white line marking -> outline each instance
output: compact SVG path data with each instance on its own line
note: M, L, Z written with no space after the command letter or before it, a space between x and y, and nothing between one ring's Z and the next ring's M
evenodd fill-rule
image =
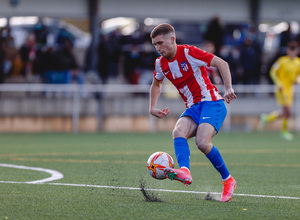
M19 183L35 184L40 183L44 183L57 180L64 178L64 176L63 174L59 172L54 170L41 168L37 167L32 167L17 165L8 164L4 164L0 163L0 167L4 167L15 168L19 169L32 170L36 171L45 172L51 174L51 177L39 180L26 182L21 182ZM10 182L15 183L12 181L3 181L6 182Z
M5 164L0 163L0 167L5 167L21 169L32 170L36 171L45 172L51 174L51 177L39 180L33 181L24 182L12 181L0 181L0 183L24 184L45 184L49 185L66 186L87 187L96 188L119 189L136 190L141 190L140 188L132 187L123 187L111 186L95 185L81 184L59 183L46 183L48 182L61 179L65 177L64 176L63 174L59 172L54 170L41 168L37 167L31 167L19 165ZM264 195L242 194L233 194L236 196L256 197L265 198L271 198L288 199L292 199L299 200L300 198L300 197L275 196ZM206 194L209 192L189 191L177 190L155 189L145 189L150 191L165 192L182 193L201 194ZM213 192L208 193L213 194L217 195L222 193Z
M141 188L131 187L123 187L111 186L97 185L81 184L61 183L40 183L24 182L4 181L0 181L0 183L7 183L22 184L20 183L27 184L37 184L62 186L66 186L85 187L98 188L117 189L137 190L141 190ZM267 198L289 199L300 200L300 197L277 196L262 195L246 194L233 194L236 196L254 197ZM176 190L156 189L145 189L145 190L161 192L183 193L198 194L206 194L209 192L190 191ZM212 192L210 192L208 193L218 195L222 193Z

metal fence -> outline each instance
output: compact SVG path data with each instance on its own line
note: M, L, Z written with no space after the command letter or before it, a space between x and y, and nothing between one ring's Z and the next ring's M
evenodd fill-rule
M98 84L86 84L82 85L72 84L67 85L63 84L49 85L51 84L0 84L0 92L11 93L17 92L26 93L62 92L71 94L72 100L72 131L77 134L78 130L80 113L80 99L82 98L80 94L83 92L87 94L100 94L105 97L110 96L114 96L137 93L142 94L146 94L143 99L148 99L149 85L139 85L117 84L110 84L106 85ZM232 127L231 124L231 116L237 114L254 114L262 113L262 106L266 104L264 100L269 100L274 92L274 85L263 84L265 85L233 85L235 91L238 96L238 100L234 100L232 104L227 105L228 110L228 114L223 126L224 131L230 131ZM292 111L295 116L295 130L300 131L300 85L295 85L295 102ZM177 93L176 89L171 85L163 85L162 93L164 94ZM154 130L155 121L154 117L151 117L150 130ZM217 88L223 95L225 87L221 86ZM100 104L99 106L99 112L98 116L101 117L103 110ZM270 111L275 109L269 108L268 104L263 109ZM263 97L268 95L268 99L262 99L259 97ZM147 110L143 114L148 115ZM238 104L243 103L242 106ZM1 96L0 98L0 104L1 102ZM122 99L122 96L119 97Z

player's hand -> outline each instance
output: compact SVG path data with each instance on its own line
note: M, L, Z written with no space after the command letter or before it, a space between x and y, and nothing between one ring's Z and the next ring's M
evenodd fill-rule
M170 112L168 108L165 108L161 110L160 109L156 109L150 110L150 114L158 118L161 118L167 116L169 113Z
M224 97L225 100L228 104L234 99L238 97L236 96L234 91L231 87L229 90L228 88L225 92Z

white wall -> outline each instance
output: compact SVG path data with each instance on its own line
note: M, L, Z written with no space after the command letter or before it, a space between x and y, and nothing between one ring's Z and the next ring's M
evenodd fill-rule
M101 19L102 18L108 18L118 16L134 17L139 18L152 17L189 20L206 20L215 15L219 15L222 19L230 21L248 21L248 0L228 0L224 1L220 0L162 0L100 0L99 9ZM85 18L88 14L87 0L18 0L19 4L13 7L9 4L10 0L0 0L0 16L13 16L30 15L72 18Z
M101 18L107 18L121 16L141 18L150 17L165 18L185 20L206 20L215 15L219 15L223 21L236 21L242 22L249 21L249 0L243 0L162 0L99 0L99 13ZM86 18L88 14L88 7L87 0L14 0L20 3L14 7L10 5L11 0L0 0L0 17L4 16L31 15L70 18ZM300 0L260 0L260 13L261 21L265 22L272 21L274 22L295 20L300 22Z
M261 22L267 22L274 21L278 22L283 21L300 21L300 0L284 0L286 1L280 0L259 0L261 1L260 8L260 18Z
M102 0L101 5L101 16L104 17L125 16L143 18L148 17L165 18L181 20L206 20L210 19L213 15L219 15L223 20L230 21L248 21L249 17L247 0L228 0L224 1L216 0L187 0L183 1L179 0L131 0L115 0L111 1L107 0Z
M88 8L87 1L83 0L15 0L19 2L17 6L11 6L10 1L12 0L0 0L0 17L3 16L43 16L60 17L83 18L88 16Z

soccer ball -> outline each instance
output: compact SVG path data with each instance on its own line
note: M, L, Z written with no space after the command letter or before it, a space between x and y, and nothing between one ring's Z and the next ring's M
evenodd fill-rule
M172 158L168 153L162 152L154 152L149 158L147 162L147 166L149 174L153 177L153 178L161 180L166 178L164 171L165 168L174 168L174 162Z

